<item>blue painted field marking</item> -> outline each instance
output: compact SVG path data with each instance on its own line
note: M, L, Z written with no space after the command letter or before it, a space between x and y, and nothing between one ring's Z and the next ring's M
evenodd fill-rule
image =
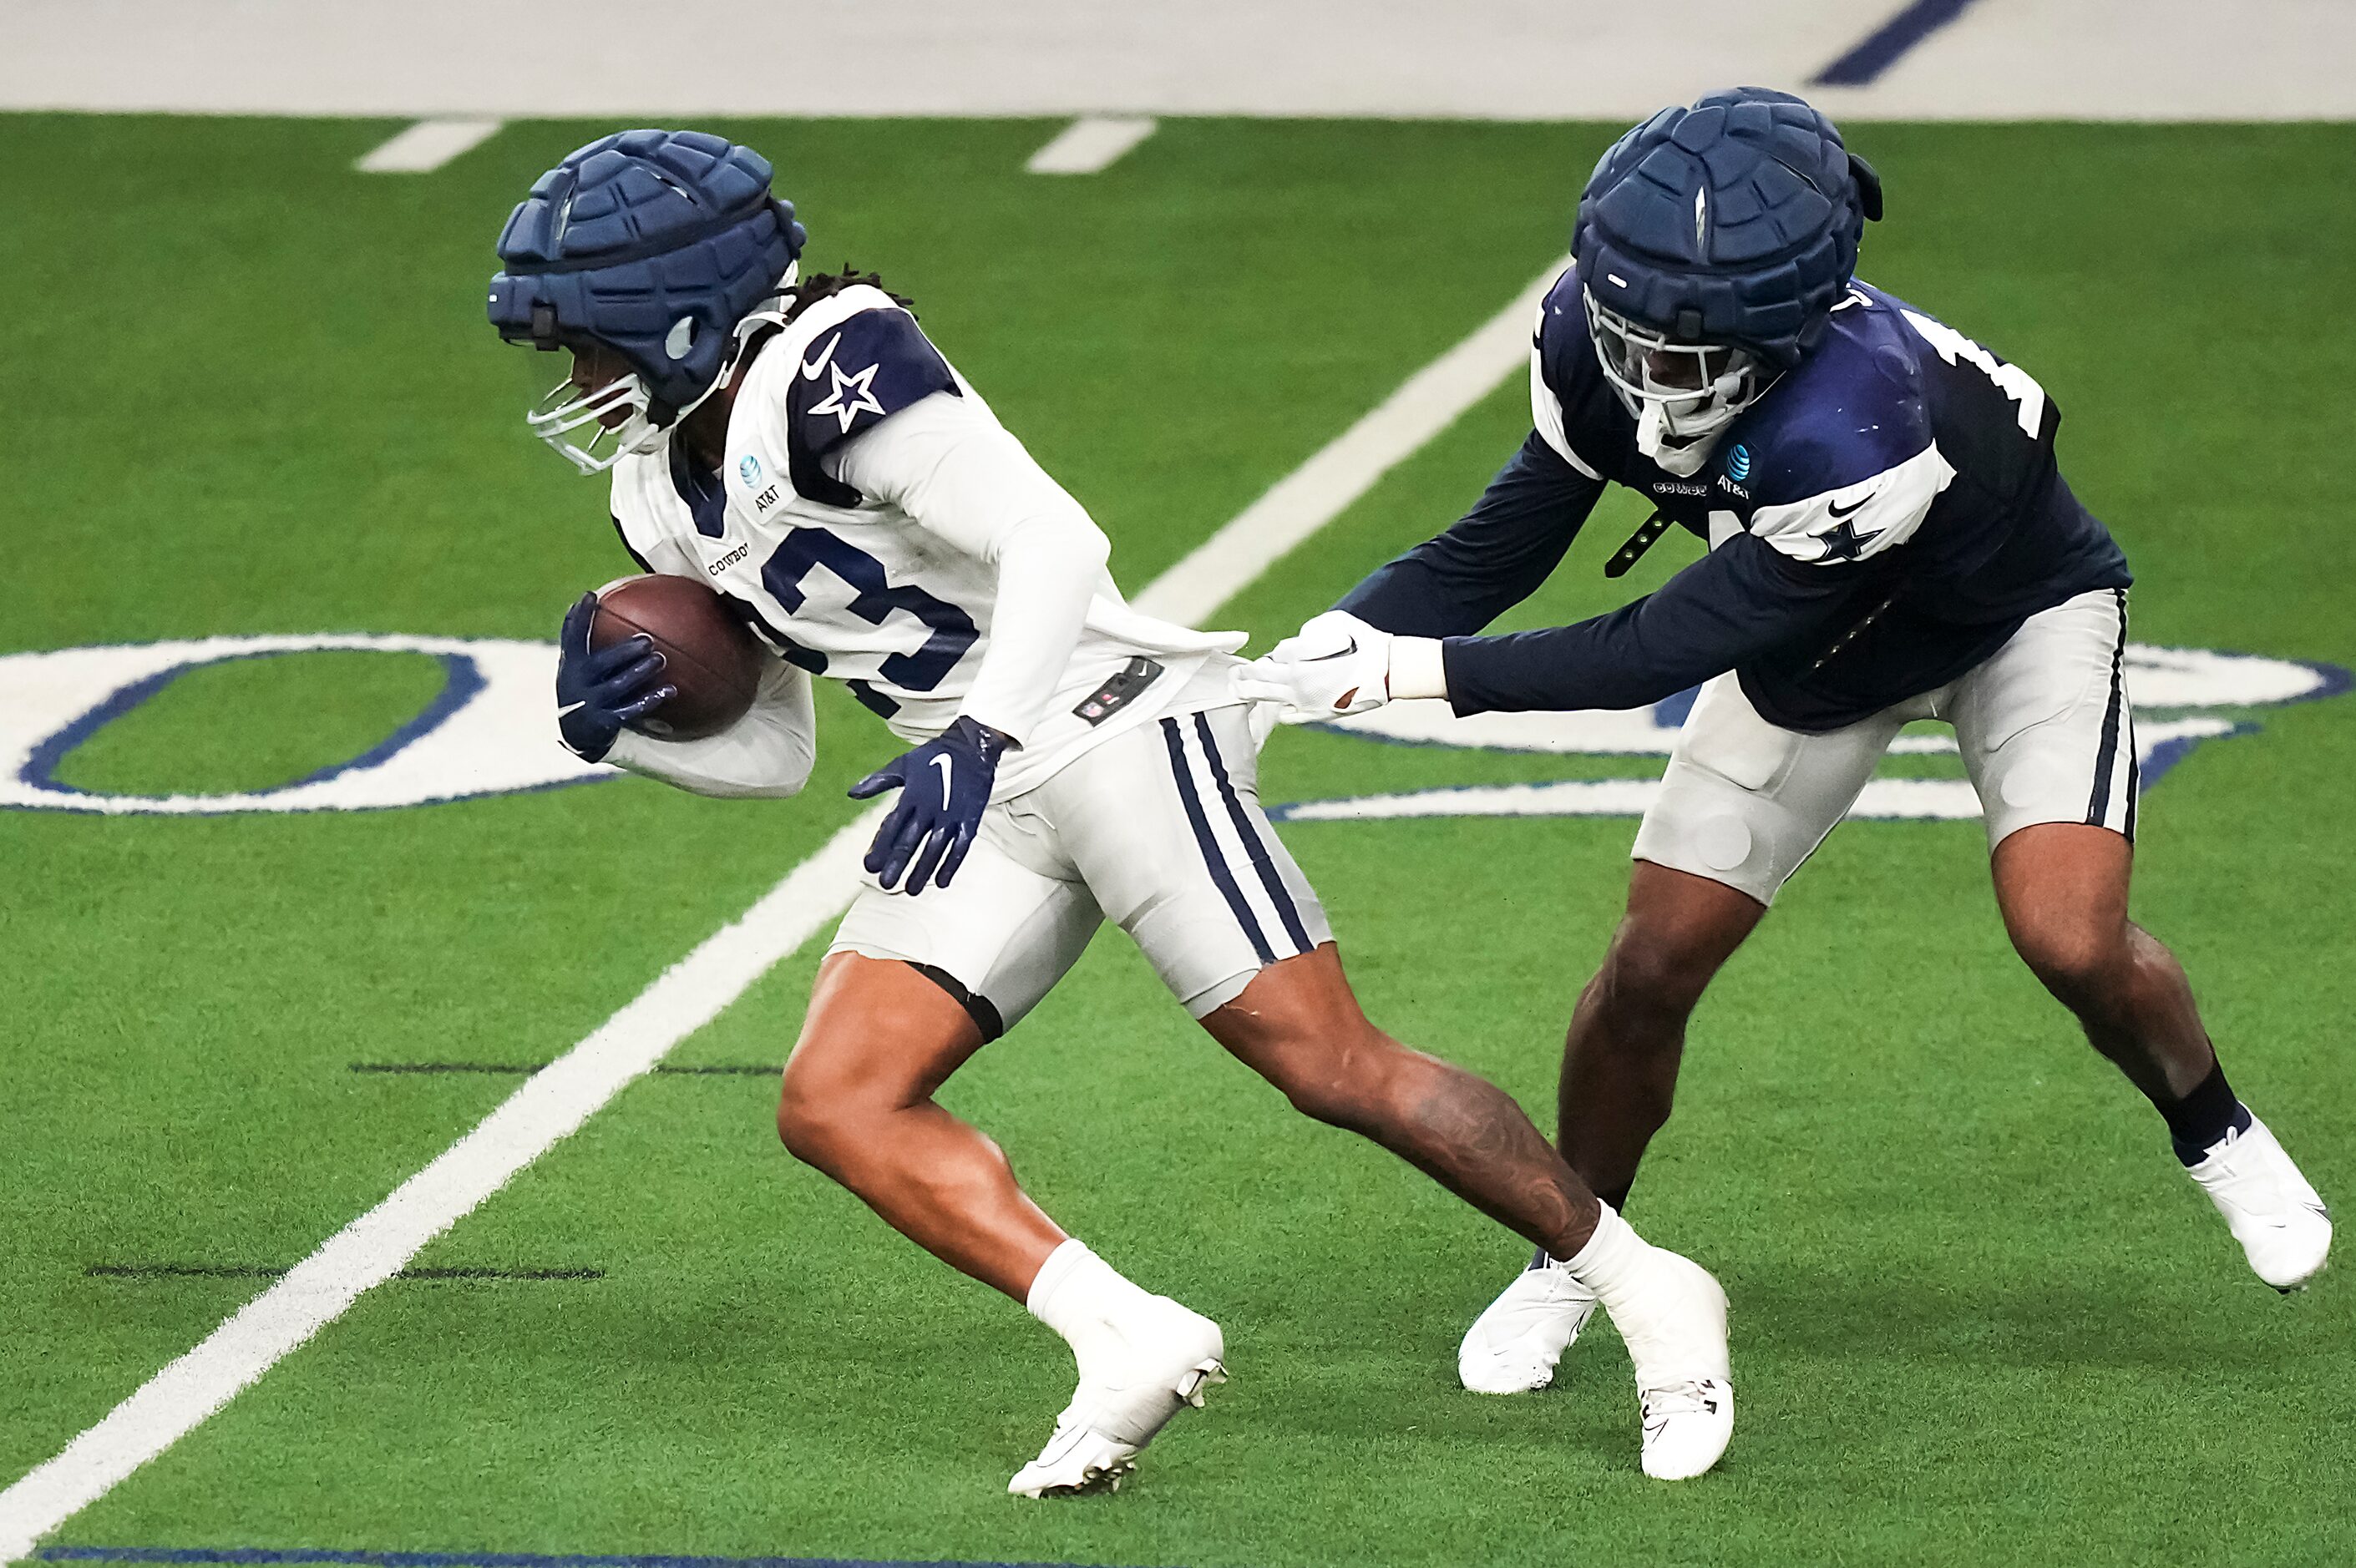
M750 1557L406 1552L314 1549L108 1547L56 1545L39 1549L34 1555L37 1561L201 1564L304 1565L347 1564L372 1568L1079 1568L1069 1564L781 1557Z
M186 674L220 666L327 650L249 651L177 664L126 685L47 739L27 759L18 777L36 787L78 795L98 794L60 781L55 774L71 753L104 729L160 694ZM443 665L444 684L428 704L385 739L357 756L327 766L276 788L290 788L327 780L361 768L378 765L447 720L484 688L486 682L474 658L461 654L426 655Z
M1814 86L1864 86L1874 81L1929 35L1956 19L1972 4L1972 0L1913 0L1858 44L1821 69L1807 84Z
M620 771L582 763L541 732L556 649L543 643L378 634L329 634L210 637L0 654L0 809L49 810L100 815L217 816L260 812L369 811L543 790L621 777ZM139 795L70 786L59 777L69 756L106 726L135 711L192 669L291 655L346 651L424 656L436 661L443 679L432 698L365 749L284 784L260 790Z
M348 773L378 766L442 724L483 691L487 683L475 659L461 654L434 655L444 667L444 686L424 708L380 742L354 758L326 766L285 786L289 788L327 781Z

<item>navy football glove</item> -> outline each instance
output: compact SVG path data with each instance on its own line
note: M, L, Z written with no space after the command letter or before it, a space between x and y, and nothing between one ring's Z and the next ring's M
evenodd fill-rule
M848 792L853 799L865 799L896 787L902 795L882 824L863 863L888 891L907 872L902 892L919 894L929 883L946 888L966 857L991 794L998 758L1014 742L969 717L960 717L940 736L912 750L860 781Z
M598 597L593 592L584 594L567 613L560 635L560 660L556 678L559 729L565 746L586 762L603 761L624 725L648 713L677 692L674 687L658 682L665 663L648 637L639 634L592 652L588 642Z

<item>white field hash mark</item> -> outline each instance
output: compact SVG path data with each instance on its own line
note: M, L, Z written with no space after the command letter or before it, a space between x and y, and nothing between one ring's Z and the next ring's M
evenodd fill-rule
M489 1116L47 1461L0 1493L0 1565L26 1558L47 1535L185 1435L501 1188L842 912L855 890L859 862L887 803L880 803L845 825L734 923L707 939L581 1042L528 1080ZM1558 261L1491 320L1426 368L1139 593L1138 608L1190 624L1205 618L1295 546L1305 540L1525 363L1532 319L1565 261Z
M1088 116L1076 119L1027 161L1026 171L1034 174L1079 175L1102 171L1156 131L1158 122L1151 117Z
M362 173L420 173L434 171L483 143L501 130L501 120L438 118L422 120L409 126L358 160L354 166Z

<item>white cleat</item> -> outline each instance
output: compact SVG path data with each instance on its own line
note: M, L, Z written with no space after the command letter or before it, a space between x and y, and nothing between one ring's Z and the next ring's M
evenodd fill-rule
M1118 1325L1119 1362L1085 1369L1072 1403L1061 1413L1048 1445L1009 1484L1010 1494L1035 1498L1117 1490L1140 1453L1181 1409L1203 1406L1205 1387L1226 1381L1223 1334L1215 1323L1165 1297L1153 1297L1157 1311L1151 1320Z
M1717 1463L1730 1441L1733 1415L1724 1290L1707 1270L1679 1254L1654 1246L1645 1261L1647 1275L1612 1315L1634 1364L1643 1420L1642 1467L1647 1477L1665 1480L1688 1479L1704 1474Z
M2241 1245L2254 1272L2266 1284L2286 1294L2302 1288L2324 1267L2333 1231L2325 1205L2266 1126L2254 1117L2248 1129L2230 1133L2187 1172L2204 1190Z
M1548 1387L1561 1356L1581 1332L1599 1305L1595 1294L1571 1275L1566 1265L1542 1253L1475 1320L1461 1343L1458 1366L1462 1386L1474 1392L1508 1395Z
M1731 1385L1719 1379L1704 1379L1666 1388L1644 1391L1640 1398L1643 1435L1642 1464L1645 1475L1655 1479L1680 1480L1697 1477L1713 1467L1730 1442L1733 1413Z

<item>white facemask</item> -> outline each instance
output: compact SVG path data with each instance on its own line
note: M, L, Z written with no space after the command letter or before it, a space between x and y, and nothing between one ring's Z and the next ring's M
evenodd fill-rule
M1666 472L1684 478L1700 471L1725 428L1762 396L1776 378L1752 352L1734 346L1676 342L1601 304L1590 293L1583 291L1590 336L1608 382L1636 419L1638 451Z
M607 472L625 456L658 451L668 432L734 377L745 340L762 323L784 323L785 293L798 282L798 264L790 264L778 284L780 293L764 302L734 325L731 357L710 385L661 426L652 421L651 396L637 372L627 372L591 392L580 392L569 378L553 387L525 413L529 429L586 475ZM626 419L610 429L604 422L605 417L626 406L630 411ZM587 440L575 442L573 434L586 429Z

